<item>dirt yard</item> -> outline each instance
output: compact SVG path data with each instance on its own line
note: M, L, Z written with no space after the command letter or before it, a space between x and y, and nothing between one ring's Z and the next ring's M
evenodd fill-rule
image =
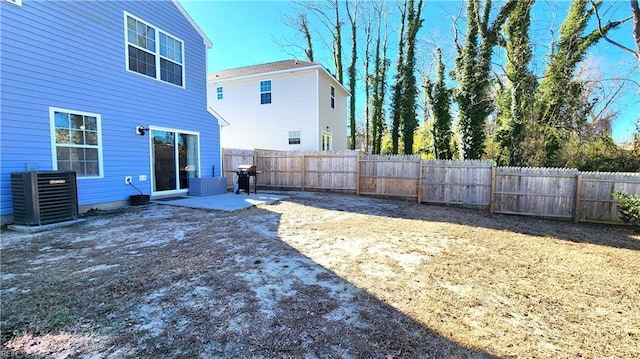
M87 216L85 223L31 235L2 230L1 265L1 357L56 358L444 358L625 358L640 357L640 237L628 227L601 226L491 214L485 211L434 206L341 194L290 192L290 198L277 203L234 212L188 209L161 204Z

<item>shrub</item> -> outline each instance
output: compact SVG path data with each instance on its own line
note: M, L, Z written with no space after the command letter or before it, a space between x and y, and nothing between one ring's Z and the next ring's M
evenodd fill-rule
M618 201L617 208L621 218L624 222L634 224L640 226L640 195L635 194L631 195L621 190L613 191L613 197Z

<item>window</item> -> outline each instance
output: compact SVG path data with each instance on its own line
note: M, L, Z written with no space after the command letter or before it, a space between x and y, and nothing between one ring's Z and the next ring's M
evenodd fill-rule
M182 87L184 87L184 71L183 60L184 46L182 41L125 12L126 36L127 70L134 72L165 82Z
M331 151L332 147L332 137L331 133L324 131L322 131L321 138L322 142L321 143L322 148L320 149L323 151Z
M78 177L102 177L101 119L99 114L54 108L50 108L51 134L52 141L53 165L54 170L75 170Z
M224 99L223 98L223 87L221 86L219 87L217 87L216 90L217 99L220 100Z
M331 108L335 108L335 87L333 86L331 86L331 90L330 95L331 95L330 102Z
M22 0L4 0L7 2L16 6L21 7L22 5Z
M289 145L300 144L301 142L301 138L300 131L289 131L288 134L288 141Z
M260 98L261 104L270 104L272 100L271 93L271 80L267 80L265 81L261 81L260 84Z

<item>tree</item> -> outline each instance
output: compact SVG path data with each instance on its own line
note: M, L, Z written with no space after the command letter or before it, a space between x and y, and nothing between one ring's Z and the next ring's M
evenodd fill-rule
M599 3L592 0L590 0L598 24L598 28L603 38L607 41L621 49L633 55L638 60L638 66L640 66L640 8L638 0L630 0L631 10L632 14L630 18L633 18L633 28L632 35L637 49L633 49L626 46L617 41L612 40L606 33L603 28L601 16L599 12Z
M314 62L313 42L306 13L298 8L292 16L285 15L282 21L285 25L293 29L297 33L303 36L306 47L296 45L297 41L287 41L287 43L280 43L280 47L288 48L292 47L303 51L307 60L311 62ZM293 54L295 58L298 54Z
M610 22L585 35L588 21L602 3L597 1L591 9L587 9L587 0L573 0L567 16L559 30L560 35L557 44L553 47L549 62L544 72L535 103L535 107L537 123L534 136L539 139L535 157L542 159L541 165L548 166L562 166L559 157L563 144L583 124L590 109L589 104L585 103L584 84L573 79L576 66L584 59L589 48L596 43L611 30L620 25L623 21Z
M450 91L446 85L445 80L445 66L442 59L442 52L440 48L436 48L438 65L437 78L435 84L431 82L429 78L425 78L423 87L430 107L433 114L433 125L432 129L434 153L436 159L452 159L453 153L451 146L452 130L451 131L452 121L452 117L450 111L451 104Z
M414 0L409 0L407 23L407 55L404 62L403 69L403 81L404 79L402 102L402 127L404 150L404 154L413 154L413 143L414 133L418 125L416 109L416 101L418 94L416 85L415 66L415 49L418 32L422 25L421 13L423 1L419 0L416 8L414 5Z
M391 127L392 154L399 154L399 143L401 128L401 119L403 115L402 101L404 81L403 77L405 74L403 66L404 66L405 38L405 25L407 14L407 1L403 1L403 7L401 10L401 15L398 46L398 54L396 64L396 71L395 80L391 102L392 103L391 114L392 121Z
M501 88L509 93L500 94L497 96L508 96L508 101L505 97L497 102L500 123L497 136L497 141L500 147L500 155L499 162L513 166L524 166L526 161L525 151L526 147L527 130L532 120L533 111L533 98L537 85L536 77L529 68L532 57L531 43L528 35L530 26L530 12L535 0L521 0L515 5L513 10L507 18L505 26L507 63L506 67L507 89ZM500 106L508 106L508 109L504 108L500 109Z
M350 143L350 149L355 151L356 143L356 120L355 116L356 108L356 76L357 54L357 18L358 2L357 0L353 2L353 12L352 14L349 1L345 2L345 6L351 29L351 61L348 68L349 86L349 90L351 94L349 111Z
M454 95L459 110L459 123L461 134L461 142L464 159L479 159L483 156L486 135L485 122L493 110L493 100L491 96L491 85L489 73L491 69L491 56L498 39L498 31L519 0L508 0L500 9L494 21L490 25L491 0L485 0L484 12L480 13L480 0L469 0L467 8L467 28L464 45L460 46L456 41L458 56L455 63L454 78L459 83Z
M387 14L385 6L376 3L375 7L375 11L377 15L377 31L375 51L374 70L371 81L372 85L372 108L371 131L372 153L377 154L381 154L385 123L384 105L385 99L387 70L390 64L385 55L387 48L388 29L386 27L387 22L386 16ZM384 33L383 32L383 24L385 24Z

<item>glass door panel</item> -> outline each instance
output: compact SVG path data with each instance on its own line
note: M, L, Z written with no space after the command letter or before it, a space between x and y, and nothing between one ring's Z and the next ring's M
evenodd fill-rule
M175 190L177 189L176 178L176 160L175 137L175 133L173 132L156 130L151 130L153 162L154 172L154 192L162 191Z
M197 173L198 155L198 136L182 133L178 133L178 151L179 173L179 189L185 189L189 188L189 179L195 177Z

